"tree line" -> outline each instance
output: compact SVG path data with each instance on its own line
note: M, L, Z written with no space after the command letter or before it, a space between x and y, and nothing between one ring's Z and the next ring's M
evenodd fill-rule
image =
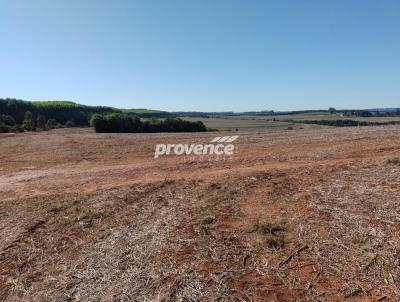
M0 114L0 133L15 132L31 131L42 130L47 130L64 127L73 127L76 125L72 121L68 121L63 125L59 123L56 119L51 118L47 120L42 114L38 114L36 118L33 115L31 111L25 111L24 118L20 124L16 122L16 121L11 115Z
M142 109L137 110L133 109L119 109L110 107L98 106L89 106L67 101L55 101L33 102L9 98L7 99L0 99L0 132L21 131L34 131L39 128L43 130L64 127L70 127L74 126L85 127L90 125L90 120L94 114L98 114L105 115L109 113L124 113L130 116L151 117L155 117L160 118L174 116L167 112Z
M95 129L96 132L101 133L140 133L163 132L203 132L208 130L201 121L193 122L188 121L177 118L167 118L163 120L149 119L151 120L143 120L136 116L136 117L121 113L111 113L106 115L94 114L91 120L91 124Z

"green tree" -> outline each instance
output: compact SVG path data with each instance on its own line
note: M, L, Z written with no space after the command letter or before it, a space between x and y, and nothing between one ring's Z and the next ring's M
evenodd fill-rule
M46 120L44 116L40 114L37 117L36 123L37 127L41 129L45 129L46 125Z
M107 132L108 128L108 122L105 116L98 114L94 114L91 119L90 121L90 125L94 127L96 132L100 133Z
M126 115L126 114L113 113L105 116L96 114L91 118L91 125L94 126L96 132L121 133L156 132L198 132L207 131L207 129L201 121L195 122L191 122L176 118L168 118L164 120L160 120L154 119L142 121L138 117Z
M24 129L28 131L35 131L36 129L35 125L35 121L34 121L32 112L28 111L26 111L24 115L23 126Z

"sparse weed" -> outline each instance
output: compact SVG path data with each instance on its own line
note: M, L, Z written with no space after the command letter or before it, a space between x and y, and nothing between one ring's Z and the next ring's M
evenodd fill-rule
M263 239L267 247L270 249L276 250L281 248L284 246L285 242L284 236L279 234L279 233L285 231L285 228L281 226L272 224L272 223L265 221L258 221L254 226L254 230L263 235L264 239Z
M400 157L396 157L394 158L389 159L388 158L387 163L390 164L400 165Z
M68 225L72 223L72 219L69 218L71 217L65 216L59 218L59 224L63 226L64 226Z
M203 225L209 225L213 223L215 221L215 217L211 216L208 216L204 218L201 223Z
M77 219L80 220L91 220L89 221L99 219L103 217L103 214L99 212L95 212L89 211L87 212L82 216Z
M285 230L284 228L278 225L274 225L269 222L265 221L258 221L255 226L255 229L259 232L263 234L266 234L275 235L280 232Z
M268 235L265 239L266 244L268 248L273 249L279 249L283 247L285 243L285 241L283 237L281 236Z

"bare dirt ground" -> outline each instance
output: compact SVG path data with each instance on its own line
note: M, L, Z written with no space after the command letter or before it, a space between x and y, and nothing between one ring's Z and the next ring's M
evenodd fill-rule
M241 135L236 142L237 152L233 158L166 156L154 160L154 148L157 143L205 143L226 133L168 134L94 134L91 129L66 129L47 132L0 135L0 301L284 301L400 301L400 164L394 159L400 157L400 126L375 127L330 128L314 127L297 128L273 127L257 131L226 132Z
M389 122L400 122L400 116L376 117L377 116L369 117L345 116L339 113L330 114L328 113L306 113L304 114L287 115L265 116L248 116L244 115L238 116L230 116L210 117L206 118L202 117L199 118L195 117L185 117L186 120L193 121L201 120L207 127L227 131L235 131L236 129L240 131L257 131L261 128L273 128L283 130L291 127L295 129L306 128L321 128L321 126L306 124L293 123L292 121L317 120L346 120L348 119L357 121L376 122L380 123Z

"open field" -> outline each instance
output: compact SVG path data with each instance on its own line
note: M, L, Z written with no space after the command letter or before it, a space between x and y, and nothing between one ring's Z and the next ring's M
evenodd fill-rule
M302 128L308 128L310 127L315 128L315 126L308 124L301 124L290 122L293 121L316 120L350 120L381 123L394 121L399 122L400 120L400 116L382 117L367 117L347 116L343 116L340 114L318 113L309 113L305 114L284 115L268 116L227 116L203 118L201 117L185 117L184 120L195 121L200 120L209 128L232 131L236 130L253 131L258 131L262 128L269 127L267 128L287 129L287 127L292 127L297 129ZM321 126L317 126L317 128L321 128Z
M0 301L284 301L400 301L400 163L400 126L335 128L312 125L296 125L290 131L287 124L273 123L268 129L255 124L248 127L229 124L226 128L239 128L237 132L225 132L241 136L235 143L238 151L233 158L169 156L154 159L154 146L159 143L205 143L226 133L156 134L95 134L92 129L63 129L44 132L0 135Z
M299 121L304 120L333 120L348 119L357 121L378 122L380 123L394 121L400 121L400 116L374 116L370 117L350 116L346 116L342 114L338 113L331 114L327 113L316 113L312 114L308 113L306 114L284 115L280 115L275 117L276 120L295 120Z
M207 128L216 129L223 131L236 131L236 129L239 131L259 131L266 128L270 129L283 130L288 129L288 127L297 128L295 129L304 128L321 128L321 126L310 125L304 124L297 124L292 122L280 121L273 121L273 117L242 116L225 116L223 117L211 117L207 118L199 117L184 117L183 119L193 122L198 121L198 120L202 121Z

